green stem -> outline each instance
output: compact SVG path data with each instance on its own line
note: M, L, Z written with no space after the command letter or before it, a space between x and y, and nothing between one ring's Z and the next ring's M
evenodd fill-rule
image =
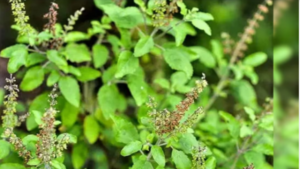
M154 38L157 39L158 39L162 37L170 31L175 27L178 26L184 22L186 21L184 20L182 20L178 22L174 25L176 26L170 26L167 30L160 34L156 37Z

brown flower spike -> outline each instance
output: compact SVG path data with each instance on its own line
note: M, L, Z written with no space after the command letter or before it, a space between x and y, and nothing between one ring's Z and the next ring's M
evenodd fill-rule
M199 114L202 113L202 109L200 108L197 109L194 114L191 115L186 121L181 124L180 123L181 120L185 114L185 112L189 110L190 106L195 102L195 99L197 99L199 95L207 85L207 81L203 79L202 80L196 81L196 87L193 88L190 92L186 94L186 98L177 105L175 111L171 112L166 109L162 111L157 111L155 108L155 104L153 98L150 98L150 100L148 104L148 107L152 108L152 110L149 114L153 119L154 124L155 126L156 132L160 135L171 133L173 134L186 131L187 128L192 126L197 119Z
M57 4L53 2L52 3L49 9L49 12L44 15L44 18L47 19L48 19L48 23L44 25L44 30L49 30L53 37L54 38L44 43L43 46L49 49L58 49L62 46L63 40L62 42L62 38L55 37L56 35L55 26L57 22L58 11L57 13L57 11L59 8L58 4Z
M44 30L48 30L53 34L51 35L55 36L55 25L57 21L57 17L58 13L56 10L60 9L59 8L58 4L54 3L52 3L49 9L49 12L44 15L43 17L46 19L48 19L48 23L45 25L44 26Z
M271 6L272 4L272 0L264 0L266 1L262 4L258 5L258 11L255 13L253 18L249 20L248 21L248 25L245 29L243 33L243 34L240 35L241 39L237 42L233 51L232 52L232 61L230 62L235 62L237 58L238 57L242 57L244 56L244 52L246 51L248 47L247 44L251 43L253 35L256 33L255 30L259 25L259 21L262 21L264 18L263 14L265 14L269 12L268 6Z

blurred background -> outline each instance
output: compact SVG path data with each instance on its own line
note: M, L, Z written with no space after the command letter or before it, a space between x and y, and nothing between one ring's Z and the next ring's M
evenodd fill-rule
M246 53L246 56L252 53L261 51L267 53L269 58L268 61L255 70L259 76L259 83L255 86L258 102L261 105L267 97L273 97L274 90L276 97L274 101L278 110L278 120L276 124L279 140L278 144L281 150L287 146L291 146L286 151L278 151L278 166L284 165L294 164L289 167L294 169L298 160L296 153L298 150L298 144L292 144L288 145L284 143L292 141L296 143L298 136L297 134L299 121L288 123L292 119L298 119L298 58L298 12L299 2L296 0L289 2L289 6L282 10L282 16L277 18L278 25L273 30L273 11L266 15L265 19L260 25L253 40L255 43L249 45L249 49ZM185 45L190 46L194 46L199 45L211 49L210 42L211 39L221 40L221 32L228 32L234 40L238 40L238 34L243 32L244 28L247 24L247 20L252 17L258 6L264 0L184 0L188 8L197 7L202 11L210 13L214 16L215 20L209 23L212 30L212 35L211 37L200 31L195 37L190 36L185 40ZM65 24L69 16L82 7L85 7L85 11L77 23L75 29L81 31L86 31L90 25L90 21L100 19L103 13L94 6L93 0L56 0L60 7L59 12L59 18L58 22ZM0 50L14 44L18 33L10 27L13 23L10 6L8 0L2 0L0 3ZM48 0L26 0L26 10L30 18L30 23L35 29L42 30L44 25L47 21L43 19L43 15L48 11L49 6L52 1ZM195 73L198 74L205 72L211 84L216 84L219 79L213 70L206 70L200 64L193 66L197 68ZM6 70L6 60L0 57L0 88L4 86L5 77L9 77ZM227 109L232 109L228 105L235 100L230 97L226 99L218 99L215 106ZM285 50L285 54L280 53L276 56L285 58L275 65L272 62L277 60L272 51L277 47L281 47ZM24 102L29 98L33 97L40 91L35 91L22 97ZM274 66L278 69L278 73L273 72ZM134 4L132 0L128 0L128 4ZM275 84L273 80L273 74L275 79ZM3 95L0 90L0 97ZM285 152L289 156L284 155Z

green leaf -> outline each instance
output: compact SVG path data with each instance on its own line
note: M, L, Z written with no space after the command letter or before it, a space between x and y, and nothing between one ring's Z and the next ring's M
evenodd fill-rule
M200 62L204 64L206 66L210 68L214 68L216 65L216 61L213 55L210 51L205 48L201 47L194 47L190 48L192 51L196 53L199 57Z
M153 169L153 168L152 164L148 161L147 162L147 157L145 156L141 156L140 158L135 161L134 160L134 164L132 168L130 169Z
M179 46L183 44L184 40L185 40L187 35L195 36L196 35L196 31L192 25L186 22L181 23L183 22L182 21L174 18L174 19L175 20L171 21L170 26L174 28L171 31L167 32L171 34L175 37L176 45L177 46ZM165 31L167 31L167 27L166 29L161 28ZM180 23L179 25L177 24Z
M177 169L191 169L192 165L191 166L191 162L187 155L186 155L181 151L179 151L175 149L173 149L172 152L172 160L175 164Z
M165 50L164 55L165 60L171 68L177 70L185 72L188 78L192 78L191 77L193 73L193 68L190 62L189 63L189 58L188 54L187 54L178 48L169 48Z
M47 57L50 61L54 63L60 68L64 68L68 66L68 64L66 60L62 57L59 55L58 51L54 50L51 50L47 51Z
M103 66L107 61L109 57L109 53L108 49L105 46L101 45L96 45L98 44L94 45L92 50L93 54L93 60L94 66L95 68L99 68Z
M104 72L102 78L103 83L106 84L110 83L115 77L115 74L117 70L117 66L116 65L112 65L105 71Z
M187 15L187 9L185 3L184 3L181 1L177 1L177 4L180 9L180 12L183 16Z
M258 144L251 149L257 152L272 156L274 155L274 146L271 144L267 144L262 143Z
M119 6L115 5L104 5L102 6L106 14L108 14L108 15L112 21L116 23L117 27L122 28L126 28L130 29L142 23L143 23L143 17L140 11L137 7L133 7L121 8Z
M256 85L258 83L259 79L258 75L257 74L253 69L251 66L250 68L245 70L244 72L245 76L249 78L250 79L252 84Z
M190 133L186 133L182 135L179 140L179 144L181 149L187 154L192 154L193 147L196 147L198 144L198 142L194 135Z
M42 124L42 112L36 111L34 110L30 112L33 114L35 121L38 125Z
M121 143L128 144L139 139L139 137L138 132L136 128L132 123L125 119L117 116L112 116L114 123L113 130L114 128L114 134L116 141Z
M275 114L271 113L266 115L261 119L261 122L259 124L260 127L264 129L269 131L273 131L274 129L274 115Z
M153 158L157 163L159 166L165 166L165 164L166 162L164 153L161 147L156 145L154 145L154 147L153 145L151 149L151 153L153 157Z
M134 54L137 58L138 57L142 56L150 52L151 50L154 46L154 41L152 37L148 36L145 36L140 39L139 40L134 49Z
M172 81L171 90L173 92L175 92L175 89L177 92L180 88L185 87L184 85L188 82L188 78L184 72L176 72L172 74L171 77L171 83Z
M22 165L14 163L4 163L6 164L1 164L0 167L0 169L27 169Z
M160 86L165 89L169 89L170 87L170 83L167 79L161 78L157 79L155 79L154 83L158 84Z
M66 133L62 133L64 134L60 134L57 138L57 140L60 140L65 138L69 138L69 141L68 139L69 143L71 143L76 144L77 142L77 137L74 135Z
M78 70L79 70L81 75L76 77L78 78L77 79L82 82L86 82L89 81L94 80L101 76L101 72L92 68L88 67L79 67Z
M263 154L253 151L249 151L244 154L244 158L245 158L248 164L248 165L252 164L256 167L255 168L261 169L259 168L262 168L263 165L265 160Z
M146 5L144 1L142 0L134 0L134 3L138 5L142 10L142 11L146 11Z
M147 138L150 133L148 133L150 132L146 130L143 130L139 133L140 137L140 141L141 139L142 143L146 143L147 142Z
M58 82L61 77L61 76L58 71L52 71L49 76L47 80L47 85L48 87L52 86Z
M200 30L203 30L206 34L211 36L211 29L208 24L204 21L199 19L194 19L193 21L192 19L192 24L197 28Z
M80 106L80 101L81 97L80 88L77 82L74 78L68 76L60 78L59 83L59 88L62 93L62 94L68 102L72 104L73 106L78 107Z
M60 162L57 160L52 160L50 163L52 167L53 165L54 169L66 169L65 165L61 162Z
M214 149L213 147L212 152L214 155L215 156L219 159L226 160L230 159L229 158L224 152L219 149L215 148Z
M80 63L82 62L91 61L91 56L89 50L87 46L83 44L70 44L66 46L65 54L68 60L70 60L72 62Z
M210 41L212 48L212 52L218 61L219 62L221 62L221 60L224 56L223 48L221 43L219 41L215 40L211 40L211 43Z
M222 118L227 122L227 126L230 132L230 134L233 138L237 138L239 136L240 132L240 125L238 121L230 114L226 112L222 111L219 112Z
M36 144L39 139L40 138L35 135L29 135L25 136L22 140L22 142L26 147L31 143L32 143Z
M81 72L80 71L77 67L71 66L69 64L68 70L69 68L69 73L70 73L76 76L81 76Z
M290 46L276 46L274 49L274 64L277 65L282 64L287 61L291 58L293 53L292 54L292 50Z
M251 85L250 85L248 81L242 80L238 81L232 81L231 84L231 88L233 96L239 101L242 105L247 106L254 109L257 107L256 95L255 91Z
M2 50L0 54L0 56L6 58L10 58L14 56L16 56L17 53L25 53L23 52L27 51L27 49L26 45L21 44L17 44L13 46L11 46Z
M117 72L115 76L116 78L120 78L128 74L133 74L137 69L139 67L139 63L138 59L134 57L132 53L129 51L123 51L120 55L118 61L117 68Z
M131 36L131 31L127 29L123 29L121 28L119 29L121 36L121 42L122 46L126 49L130 49L133 44L132 45Z
M244 75L242 70L240 66L235 65L231 65L231 67L230 67L233 72L235 76L235 80L241 80L242 79Z
M98 6L98 8L103 10L103 8L110 7L108 6L113 5L114 7L115 3L113 0L94 0L94 2L96 6L97 8Z
M20 85L20 88L24 91L31 91L35 89L41 85L43 83L44 79L44 70L40 67L42 66L37 66L29 69L26 73Z
M243 124L240 130L240 137L243 138L247 136L253 135L253 131L250 127L245 124Z
M30 159L27 163L27 165L31 166L35 166L41 163L41 161L37 158L33 158L35 159Z
M211 14L202 12L197 12L194 17L198 19L200 19L204 21L209 21L214 20L214 18Z
M174 29L168 32L171 34L175 37L176 45L177 46L179 46L183 44L184 40L185 40L187 35L195 36L197 32L196 31L192 25L186 22L181 23L183 22L182 21L174 18L172 22L171 20L170 26ZM166 31L167 31L167 28L163 30ZM180 23L179 25L177 24Z
M145 103L148 97L148 91L147 93L148 87L148 86L146 82L144 81L143 77L142 77L135 75L131 75L129 76L128 77L128 81L127 79L129 89L137 105L140 106L144 103Z
M248 107L244 107L245 112L247 113L250 119L254 122L255 120L256 119L254 110Z
M102 111L105 118L105 119L109 119L111 114L112 115L113 115L117 109L119 107L114 103L116 103L119 96L120 95L118 89L115 85L105 85L101 87L98 93L98 102L100 106Z
M85 117L83 126L84 128L84 134L90 144L92 144L96 142L98 138L100 130L100 128L97 121L94 117L90 115Z
M46 59L47 58L43 55L38 53L30 53L28 56L27 54L25 66L28 67L32 66L36 64L44 62Z
M140 150L141 150L142 146L142 143L139 141L134 141L130 143L124 147L121 151L121 155L124 156L128 156Z
M53 38L53 34L52 36L51 32L47 31L43 31L39 33L36 38L39 39L34 41L38 41L35 43L39 43L39 44L43 42L48 41L52 38Z
M62 124L67 127L72 127L75 123L77 121L77 117L80 111L80 109L67 102L66 102L64 107L61 113L61 116Z
M69 43L70 42L75 42L79 41L86 40L89 38L87 34L82 32L77 31L73 31L68 33L67 34L65 37L64 41Z
M243 61L244 64L249 66L256 67L264 63L267 59L267 54L266 54L262 52L257 52L245 57L245 59Z
M205 162L205 169L215 169L217 164L216 158L214 157L209 157Z
M20 67L26 64L26 59L28 54L27 50L23 49L24 50L18 50L12 53L12 54L9 60L7 67L9 73L14 73L18 71Z
M82 168L82 167L85 163L89 155L88 147L85 144L81 143L80 144L76 144L73 148L72 154L71 159L72 157L72 163L75 169L79 169Z
M0 151L1 149L0 154L0 160L4 158L8 155L9 155L10 149L10 144L7 142L3 140L0 140Z
M23 139L22 137L22 142L24 146L25 146L27 150L31 152L31 154L36 152L37 148L36 149L36 145L39 139L36 135L29 135L25 136Z

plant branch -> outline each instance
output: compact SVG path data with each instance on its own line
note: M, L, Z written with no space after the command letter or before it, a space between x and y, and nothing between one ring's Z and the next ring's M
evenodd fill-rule
M100 34L96 43L96 44L100 45L98 44L101 44L104 38L104 33L103 33L101 34Z
M149 161L151 159L152 155L151 151L150 151L147 156L147 161ZM160 143L164 140L161 138L159 138L156 143L155 145L160 145Z
M28 51L38 53L43 55L47 54L44 52L39 50L31 49L27 49Z
M158 39L162 37L174 28L174 27L178 26L184 22L186 21L184 20L182 20L178 22L174 25L176 26L171 26L165 31L160 34L156 37L154 38L157 39Z

